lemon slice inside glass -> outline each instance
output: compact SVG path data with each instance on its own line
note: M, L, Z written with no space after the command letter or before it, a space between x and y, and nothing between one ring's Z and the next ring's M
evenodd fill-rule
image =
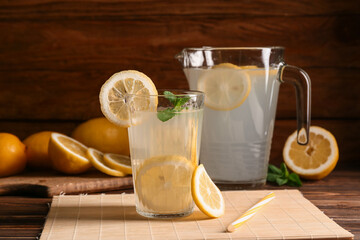
M288 137L283 150L283 157L286 164L291 170L300 176L305 179L312 179L317 180L326 177L336 166L339 156L338 146L335 137L331 133L323 128L315 126L310 126L310 136L308 145L299 145L297 142L297 131L296 131Z
M232 64L228 63L223 63L215 66L211 69L205 71L200 77L198 81L198 90L205 92L205 105L213 110L228 111L232 110L240 106L247 98L250 92L251 88L251 83L250 78L246 70Z
M132 174L131 160L129 156L117 154L109 153L105 153L103 159L105 164L110 167L114 169L122 172L126 174Z
M223 215L225 211L225 203L222 195L220 190L216 186L208 175L202 163L195 170L193 174L192 181L192 196L197 207L205 214L210 217L219 217Z
M141 72L133 70L129 70L116 73L109 78L103 85L100 91L99 98L102 112L108 120L122 127L127 127L138 124L141 120L141 114L136 114L136 111L141 111L154 110L157 105L157 98L155 97L148 98L145 96L157 95L156 87L150 78Z
M87 153L88 158L92 165L98 170L108 175L119 177L125 176L126 174L122 172L111 168L104 163L103 157L104 157L103 153L97 150L92 148L88 148Z
M139 168L135 178L135 188L139 201L147 211L162 214L166 214L184 212L192 209L193 203L191 193L191 177L194 169L190 160L182 156L176 155L166 155L164 156L158 156L145 160Z

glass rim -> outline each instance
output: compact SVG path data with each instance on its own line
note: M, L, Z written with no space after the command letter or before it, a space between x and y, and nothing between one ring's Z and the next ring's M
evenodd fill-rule
M184 97L191 96L189 97L201 96L205 96L205 93L201 91L196 90L178 89L169 89L165 88L163 89L157 89L158 92L162 92L167 91L171 92L175 95L174 96L180 97ZM146 97L166 97L166 95L164 94L155 94L143 95L139 95L131 93L126 93L127 96ZM182 92L180 93L175 93L177 92Z
M262 50L266 49L277 50L283 50L286 48L282 46L273 46L255 47L218 47L204 46L202 47L194 47L184 48L183 51L185 50L202 51L222 50Z

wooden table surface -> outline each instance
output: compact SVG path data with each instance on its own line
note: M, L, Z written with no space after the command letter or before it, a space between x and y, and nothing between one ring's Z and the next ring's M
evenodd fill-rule
M304 195L308 199L324 212L327 215L334 220L341 226L355 235L355 239L360 239L360 170L354 170L350 171L343 170L339 171L334 171L331 175L324 179L319 181L306 181L303 186L299 189ZM40 236L51 201L51 198L38 198L19 196L0 196L0 239L35 239ZM289 187L279 187L270 185L266 185L263 189L280 189ZM107 192L110 193L121 193L119 192ZM125 192L133 191L130 189Z

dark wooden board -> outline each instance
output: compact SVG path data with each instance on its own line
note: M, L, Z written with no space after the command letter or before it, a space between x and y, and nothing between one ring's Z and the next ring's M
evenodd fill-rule
M18 175L8 177L0 178L0 195L27 195L45 197L50 197L61 194L71 194L90 193L132 188L132 176L122 177L112 177L96 171L92 171L80 175L72 176L63 175L52 171L48 172L37 172L29 171Z

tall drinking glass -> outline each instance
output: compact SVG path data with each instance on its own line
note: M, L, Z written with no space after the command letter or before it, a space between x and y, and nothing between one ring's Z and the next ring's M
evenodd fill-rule
M191 193L191 179L194 168L198 165L203 115L204 94L197 91L167 90L168 91L160 90L159 95L143 96L135 96L138 100L157 103L155 108L143 110L139 109L131 111L131 117L134 121L128 130L129 134L130 148L136 204L136 209L139 214L147 217L164 218L169 218L185 216L190 214L193 210L194 205Z
M272 139L279 88L281 83L287 82L295 86L297 99L298 143L303 145L308 143L310 119L310 79L304 70L285 64L283 57L284 53L284 47L227 48L220 48L204 47L202 48L186 48L176 56L181 63L191 89L199 90L205 92L204 127L200 157L200 162L204 164L210 177L217 183L234 188L254 187L261 186L265 183Z

